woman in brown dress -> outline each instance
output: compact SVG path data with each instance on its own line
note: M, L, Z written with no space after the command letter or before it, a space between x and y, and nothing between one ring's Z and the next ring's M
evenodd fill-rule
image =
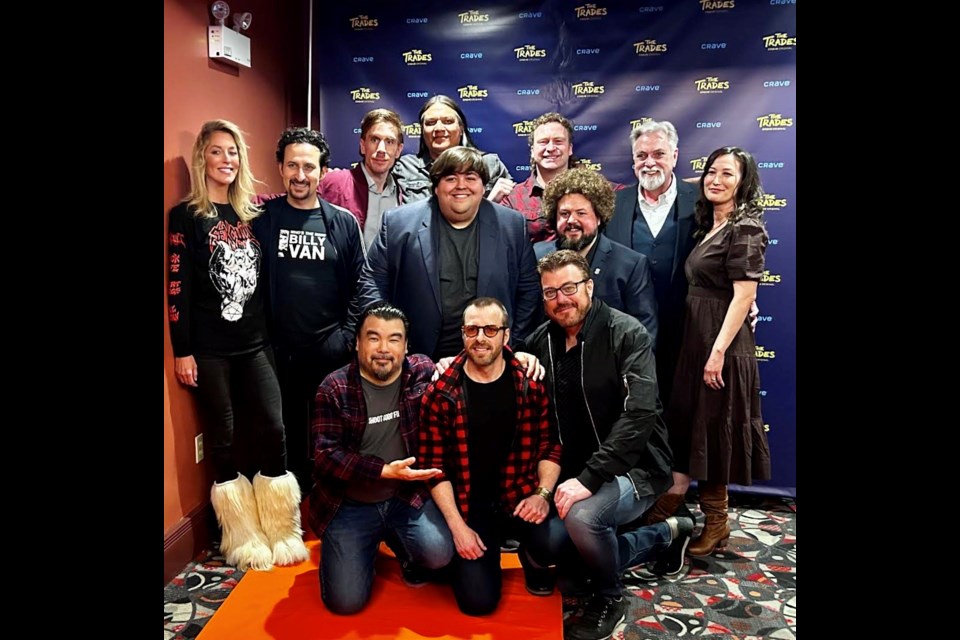
M770 477L770 455L760 410L760 387L754 337L747 317L764 270L764 253L769 238L762 222L761 187L756 162L749 153L737 147L725 147L716 150L707 158L695 211L698 243L685 262L685 273L689 283L683 339L670 402L669 438L674 457L672 493L685 494L692 478L698 480L701 509L707 518L703 534L688 548L689 555L702 556L724 547L730 532L727 520L727 483L747 484Z

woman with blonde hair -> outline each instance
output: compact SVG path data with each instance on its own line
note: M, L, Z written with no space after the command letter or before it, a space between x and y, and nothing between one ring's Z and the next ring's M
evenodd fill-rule
M204 122L191 152L191 191L169 214L168 314L177 381L195 389L207 419L207 446L216 474L210 497L222 531L220 549L228 563L240 568L267 570L274 564L291 564L308 558L300 526L300 489L295 477L286 470L286 449L279 388L272 351L268 342L260 283L262 251L248 224L261 213L253 203L255 180L250 169L244 136L236 125L223 119ZM233 450L235 407L241 397L253 413L249 422L257 429L258 472L252 483L239 472Z

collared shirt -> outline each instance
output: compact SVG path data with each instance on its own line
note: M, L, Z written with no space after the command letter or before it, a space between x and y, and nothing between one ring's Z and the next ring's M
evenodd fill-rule
M380 477L385 461L371 456L364 456L360 453L368 418L357 360L329 374L323 381L317 391L312 421L312 435L316 444L314 476L317 480L310 496L310 525L317 536L321 536L336 514L344 498L346 484L355 481L376 482ZM434 363L426 356L415 354L405 358L401 378L399 431L407 451L415 451L418 445L419 414L421 399L434 370ZM426 486L419 482L405 482L398 491L396 498L419 510L429 496Z
M365 165L361 163L361 168L366 179L369 190L369 196L364 227L364 247L369 248L375 240L380 229L383 213L398 206L399 202L396 183L392 175L388 172L382 193L378 191L376 183L367 170Z
M519 211L526 219L526 227L528 237L532 243L548 240L553 240L557 238L557 233L548 223L544 213L541 209L541 205L544 188L537 183L536 173L531 173L530 177L522 183L515 185L514 189L501 201L500 205Z
M671 174L671 183L666 192L660 195L656 204L651 204L645 199L642 186L638 183L638 202L641 210L653 236L656 237L662 228L676 199L677 193L677 178L675 174Z
M462 516L467 520L471 493L471 474L469 466L469 431L467 401L463 383L466 352L461 352L446 371L429 386L423 397L420 416L421 422L418 468L440 468L444 475L428 480L427 484L432 487L443 481L450 481ZM500 471L500 504L510 513L522 499L535 492L539 482L538 465L542 459L560 464L561 448L544 384L528 378L508 347L503 350L503 356L510 359L507 370L513 377L517 401L516 435Z

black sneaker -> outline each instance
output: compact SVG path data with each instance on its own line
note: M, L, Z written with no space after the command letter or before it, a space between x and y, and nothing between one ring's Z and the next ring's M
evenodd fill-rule
M622 595L616 598L602 595L595 595L587 604L582 616L576 619L572 619L564 634L565 640L605 640L610 637L617 626L624 620L627 609L627 601Z
M692 519L684 517L670 517L665 521L670 528L672 539L670 546L665 550L659 553L657 559L652 568L652 573L659 576L668 576L675 575L681 571L684 565L684 556L695 526Z
M402 578L406 585L413 588L418 588L427 584L428 580L425 570L411 562L402 560L400 563Z
M540 596L548 596L552 594L554 590L556 581L553 573L549 568L534 566L524 549L519 549L517 554L524 573L526 590L533 595Z

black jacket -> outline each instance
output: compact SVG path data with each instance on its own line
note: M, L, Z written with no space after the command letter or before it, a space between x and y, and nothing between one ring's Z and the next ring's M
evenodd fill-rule
M602 485L625 473L631 480L638 496L663 494L672 484L672 456L667 440L667 431L658 409L655 364L651 338L642 324L633 317L610 307L595 297L582 330L582 387L592 424L583 427L594 429L600 445L576 478L594 494ZM548 388L555 398L554 357L565 349L563 329L551 321L534 331L525 341L524 349L537 356L546 366Z

